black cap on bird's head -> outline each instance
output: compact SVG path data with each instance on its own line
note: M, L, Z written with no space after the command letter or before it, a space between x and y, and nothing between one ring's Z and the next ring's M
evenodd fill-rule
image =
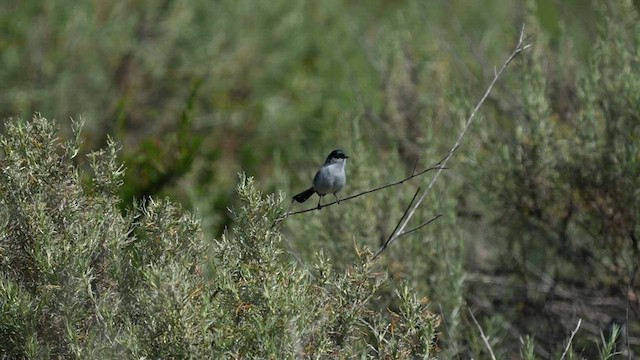
M343 150L339 149L336 149L329 154L328 159L344 159L348 158L348 157Z

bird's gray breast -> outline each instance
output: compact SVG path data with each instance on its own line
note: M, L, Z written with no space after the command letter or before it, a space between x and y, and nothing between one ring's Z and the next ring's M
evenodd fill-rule
M344 167L344 163L333 163L331 164L327 164L319 169L314 178L314 188L318 193L323 195L338 192L344 187L346 180L346 176Z

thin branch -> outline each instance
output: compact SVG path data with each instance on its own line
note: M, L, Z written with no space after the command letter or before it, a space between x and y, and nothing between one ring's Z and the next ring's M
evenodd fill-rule
M569 350L574 337L580 328L581 322L583 320L579 319L575 329L572 332L568 342L564 351L562 355L560 360L563 360L567 354Z
M418 187L411 201L406 208L402 216L396 225L396 226L389 236L389 237L382 246L374 255L371 259L375 259L388 245L391 242L393 235L397 229L401 222L408 212L411 206L415 200L420 190L420 187Z
M412 175L416 173L415 172L417 168L420 158L419 156L415 158L417 159L416 160L413 167L412 171Z
M444 215L441 213L431 219L417 226L412 229L405 231L395 236L396 237L392 240L394 241L400 237L406 235L419 229L431 223L439 218Z
M489 338L484 334L483 330L474 315L470 308L468 308L468 311L472 318L475 324L479 330L481 337L489 353L492 360L496 360L496 358L489 342Z
M402 217L396 225L396 228L391 234L388 240L384 244L374 255L370 260L375 260L390 244L394 242L399 238L403 236L413 232L431 223L439 218L444 215L441 213L427 221L411 229L394 236L395 233L402 220ZM403 215L403 217L406 216L408 210L415 199L417 191L411 202Z
M390 187L399 185L409 180L424 174L430 171L437 170L441 171L447 169L441 165L446 158L450 156L448 153L443 159L436 163L432 166L417 173L415 173L415 167L412 174L398 181L380 186L373 189L367 190L357 194L344 198L340 200L341 203L350 200L367 194L385 189ZM300 214L316 210L320 210L316 207L306 209L292 212L288 212L282 217L285 218L289 216ZM320 208L324 208L338 203L337 200L323 205Z
M484 103L493 89L495 85L507 67L518 55L531 46L530 44L525 44L525 42L529 37L525 38L524 34L525 28L523 23L518 42L514 49L502 66L499 71L495 72L493 80L491 81L484 94L471 113L457 139L450 152L440 164L441 168L446 168L447 163L454 153L460 146L463 138L466 132L469 128L477 113L480 108ZM442 172L442 170L438 169L428 186L403 221L397 230L397 233L402 233L410 220Z

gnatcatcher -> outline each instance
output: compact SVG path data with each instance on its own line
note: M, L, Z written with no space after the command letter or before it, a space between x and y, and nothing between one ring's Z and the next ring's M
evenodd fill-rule
M346 180L346 176L345 169L347 156L342 150L338 149L331 152L326 159L325 163L317 172L313 180L313 186L306 190L294 196L293 200L300 203L304 202L315 193L319 194L318 209L320 209L322 197L332 192L339 204L340 200L336 194L338 192L345 186Z

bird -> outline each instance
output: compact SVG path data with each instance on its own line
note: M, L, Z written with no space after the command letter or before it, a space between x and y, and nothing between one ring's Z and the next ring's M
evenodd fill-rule
M315 193L319 195L317 210L321 209L321 202L323 197L330 193L334 195L339 204L340 200L337 194L345 185L346 181L346 174L345 169L347 156L344 151L340 149L335 149L327 157L325 162L316 173L313 180L313 186L297 195L293 196L293 200L299 203L303 203Z

